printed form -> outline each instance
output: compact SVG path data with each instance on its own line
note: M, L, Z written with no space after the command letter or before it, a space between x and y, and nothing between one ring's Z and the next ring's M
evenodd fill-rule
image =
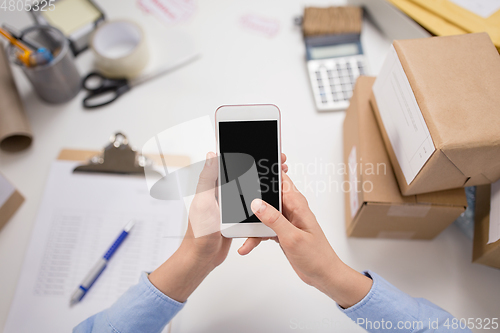
M69 161L55 161L52 166L25 258L20 278L5 328L4 333L51 332L69 332L80 322L110 306L131 286L138 282L141 272L151 272L170 256L179 246L185 230L185 207L182 200L164 201L153 199L149 194L144 177L134 176L76 173L71 172L80 163ZM70 297L94 264L107 250L128 222L133 218L136 222L128 237L117 251L102 274L81 302L70 308L69 303Z
M407 184L411 183L435 150L434 144L429 131L405 73L397 54L392 45L389 53L373 86L373 90L382 121L398 161L406 180Z

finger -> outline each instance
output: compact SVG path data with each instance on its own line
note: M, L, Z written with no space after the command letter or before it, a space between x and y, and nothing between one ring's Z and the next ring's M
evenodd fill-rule
M216 156L213 152L209 152L206 157L206 159L204 167L200 174L196 192L198 194L215 188L216 181L218 176L217 160Z
M253 212L264 224L272 229L276 233L278 237L286 237L290 234L299 231L296 227L292 224L277 210L273 206L268 204L260 199L254 199L251 204L251 208Z
M284 164L282 164L282 171L286 173L288 172L288 165Z
M251 252L254 248L258 246L262 240L262 238L255 237L251 237L246 240L242 246L238 249L238 253L243 256L244 255L246 255Z
M284 153L281 153L281 162L282 164L286 163L287 157Z
M309 207L307 200L303 195L296 187L288 175L283 172L282 175L283 207L283 214L296 226L301 229L307 229L317 224L316 219ZM296 214L298 218L294 218Z

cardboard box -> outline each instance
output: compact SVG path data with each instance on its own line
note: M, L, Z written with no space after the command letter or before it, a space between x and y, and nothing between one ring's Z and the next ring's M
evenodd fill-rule
M497 268L500 268L500 239L494 242L489 243L490 226L495 227L491 225L490 215L491 205L491 186L489 185L477 186L476 195L474 239L473 252L473 262ZM496 219L494 222L498 225L500 217L500 211L496 211ZM495 183L500 187L500 182Z
M21 205L24 201L24 197L15 189L13 185L9 183L5 177L0 173L0 231L3 227Z
M407 195L423 193L460 187L492 183L500 178L500 56L486 33L474 34L395 41L374 84L371 100L402 194Z
M360 77L357 81L344 123L344 160L346 164L346 183L350 183L349 190L345 194L346 210L346 227L348 236L356 237L419 239L431 239L435 237L465 211L467 204L464 188L411 196L402 196L400 191L373 112L370 106L369 99L371 89L375 79L370 77Z

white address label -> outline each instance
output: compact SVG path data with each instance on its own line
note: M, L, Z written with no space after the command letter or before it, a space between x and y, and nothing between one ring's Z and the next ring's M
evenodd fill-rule
M382 121L398 161L406 180L407 184L411 183L435 150L434 144L429 131L398 56L392 45L389 53L382 67L381 71L374 84L373 90Z

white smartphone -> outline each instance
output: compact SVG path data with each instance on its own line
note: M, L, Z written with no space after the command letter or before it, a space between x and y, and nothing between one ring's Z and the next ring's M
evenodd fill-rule
M272 237L276 236L273 230L264 225L253 213L250 207L252 201L256 198L260 198L282 212L282 201L280 111L275 105L263 104L261 105L232 105L222 106L217 109L215 114L217 145L217 154L219 158L219 180L218 193L221 222L221 234L227 238L248 237Z

